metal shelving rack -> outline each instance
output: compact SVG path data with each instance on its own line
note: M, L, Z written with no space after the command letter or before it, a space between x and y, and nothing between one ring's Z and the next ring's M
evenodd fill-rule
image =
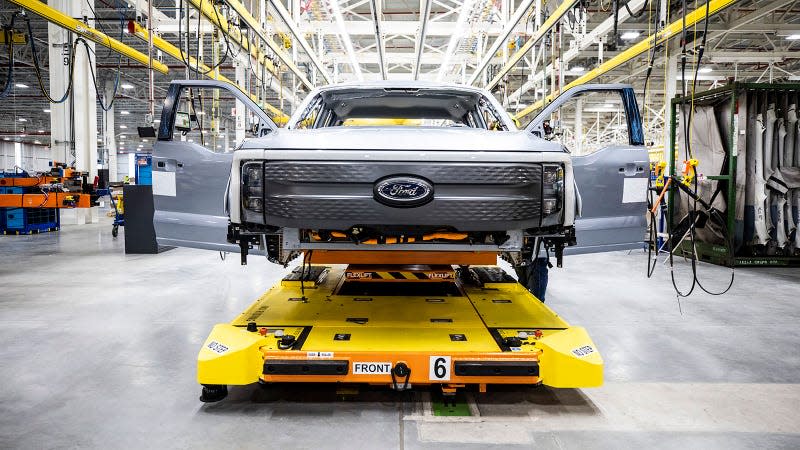
M787 92L800 93L800 84L774 84L734 82L722 87L695 94L693 99L689 96L677 96L670 101L670 129L673 151L669 152L669 167L672 175L677 175L676 156L682 149L677 141L677 130L679 105L684 103L689 104L693 101L694 105L721 105L729 102L730 117L728 122L723 129L726 131L722 137L726 144L727 162L718 175L706 175L707 179L722 183L722 191L726 199L726 209L724 213L728 229L737 234L742 231L742 241L735 244L735 254L731 255L728 246L696 241L698 258L703 261L726 266L800 266L800 256L762 255L745 254L753 248L744 239L744 221L737 223L735 205L739 202L744 202L745 198L737 198L735 189L739 154L741 149L746 148L747 142L747 123L746 108L739 108L739 102L747 99L746 95L765 94L774 95ZM676 190L672 189L668 194L668 204L667 213L676 224L680 217L674 217L673 208ZM690 251L685 240L681 245L681 251L687 255Z

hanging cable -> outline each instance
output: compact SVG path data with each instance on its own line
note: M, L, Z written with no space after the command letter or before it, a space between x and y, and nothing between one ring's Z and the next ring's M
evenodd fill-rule
M678 297L688 297L697 286L709 295L721 295L725 293L732 287L734 280L733 255L733 245L732 234L728 228L726 220L711 205L719 191L712 195L710 204L703 202L704 206L709 212L709 217L714 216L721 224L731 260L731 277L728 285L724 290L717 292L711 292L700 283L697 274L696 226L699 219L698 206L699 199L698 190L698 177L694 176L692 184L693 192L688 192L686 206L687 210L688 230L676 244L673 239L673 232L674 226L671 214L668 218L668 230L670 246L669 253L670 274L673 286ZM684 156L687 161L694 159L691 144L691 125L693 118L696 83L705 47L708 27L709 7L706 3L704 30L700 44L694 53L694 74L691 85L689 118L687 118L686 106L687 98L685 74L686 73L687 45L688 37L686 28L687 2L683 0L682 5L683 22L682 31L681 74L681 82L682 97L680 102L684 143ZM674 251L687 235L692 249L689 258L691 266L692 283L688 291L684 292L678 288L674 272ZM696 41L697 35L695 24L694 41Z
M624 4L624 6L628 13L631 18L640 18L647 9L648 11L648 6L649 0L645 0L645 2L643 5L641 10L636 14L634 14L630 8L629 3L629 1Z
M14 63L13 40L13 28L16 17L20 12L15 12L12 16L8 26L2 25L2 29L7 47L7 56L9 61L7 70L6 83L2 90L0 90L0 98L5 98L10 94L13 85Z

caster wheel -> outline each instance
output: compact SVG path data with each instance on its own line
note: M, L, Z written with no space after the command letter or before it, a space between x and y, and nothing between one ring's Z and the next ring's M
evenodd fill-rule
M118 226L116 225L115 224L112 228L112 236L116 238L118 235Z
M228 395L228 390L226 385L203 385L202 392L201 391L200 401L208 403L213 402L217 402L224 399Z

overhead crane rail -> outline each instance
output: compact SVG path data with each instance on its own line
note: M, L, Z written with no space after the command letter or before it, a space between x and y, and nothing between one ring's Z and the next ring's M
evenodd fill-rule
M55 9L37 0L8 0L13 3L37 15L50 22L89 40L112 50L147 67L150 65L150 60L147 55L132 48L98 30ZM167 74L170 71L166 65L158 61L154 60L152 64L153 69L163 74Z

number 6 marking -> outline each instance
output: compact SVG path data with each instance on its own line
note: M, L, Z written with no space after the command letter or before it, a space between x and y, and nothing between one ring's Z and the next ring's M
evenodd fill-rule
M446 381L450 380L451 356L430 356L429 369L429 379L433 381Z

